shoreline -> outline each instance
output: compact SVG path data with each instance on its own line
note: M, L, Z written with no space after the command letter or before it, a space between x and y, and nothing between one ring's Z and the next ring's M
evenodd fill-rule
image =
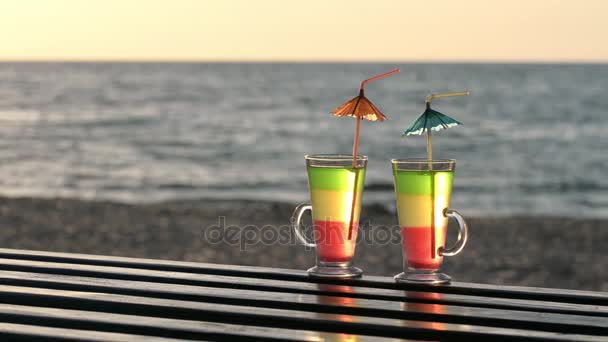
M85 200L61 198L18 198L0 197L0 239L2 248L26 249L150 258L285 268L306 269L315 263L314 252L294 242L289 225L291 213L296 204L263 201L202 199L135 204L102 200ZM501 216L497 217L469 217L470 237L468 244L460 255L445 260L442 270L453 277L453 281L511 285L532 286L601 291L608 291L608 274L604 271L608 261L608 228L608 219L541 216ZM396 214L381 205L369 205L362 208L360 231L374 238L358 242L354 263L370 275L392 276L402 269L401 245L397 243L386 242L381 233L389 233L397 223ZM251 230L257 239L233 241L205 236L221 225L221 216L226 224L218 231L223 232L228 225ZM286 240L265 240L261 238L263 229L274 230L290 238ZM451 227L447 240L454 239L455 227Z

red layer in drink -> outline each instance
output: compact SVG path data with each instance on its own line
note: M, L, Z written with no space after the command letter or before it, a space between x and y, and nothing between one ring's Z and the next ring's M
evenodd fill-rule
M347 262L351 261L354 255L358 226L358 222L353 222L353 228L352 239L348 239L348 222L332 221L326 221L314 220L315 234L315 238L317 245L317 253L320 261L327 262Z
M434 258L431 257L431 247L429 241L431 241L431 227L401 227L401 233L404 240L402 244L404 254L407 258L407 262L409 266L418 269L438 269L442 263L443 257L436 253ZM436 241L435 246L440 247L445 245L446 227L441 225L435 227L435 235Z

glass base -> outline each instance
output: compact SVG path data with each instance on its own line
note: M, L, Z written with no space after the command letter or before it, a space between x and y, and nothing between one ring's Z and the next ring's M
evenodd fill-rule
M326 278L353 278L362 277L363 271L356 267L352 266L350 262L346 263L319 262L319 265L315 266L307 270L309 276L313 277Z
M451 277L443 273L436 272L438 270L416 270L411 268L407 271L394 276L395 281L399 283L420 284L434 285L443 284L447 284L451 282Z

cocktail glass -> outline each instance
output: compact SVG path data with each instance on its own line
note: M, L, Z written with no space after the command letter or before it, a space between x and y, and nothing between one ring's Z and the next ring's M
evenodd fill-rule
M306 247L316 247L316 265L308 270L309 275L319 277L337 277L341 278L358 277L362 275L362 270L352 265L352 261L355 251L358 226L367 160L367 156L358 156L356 160L356 168L353 168L353 159L351 155L306 155L306 161L311 202L302 204L296 207L292 216L292 222L295 235ZM311 210L314 229L314 243L308 240L301 230L301 220L305 210ZM353 230L349 239L349 228Z
M397 210L402 239L404 272L394 276L397 282L432 284L448 283L452 278L438 271L443 261L443 256L453 256L461 252L468 240L468 227L463 217L456 211L449 209L449 204L452 187L455 164L455 160L401 159L393 159L392 163L397 205ZM445 248L448 218L454 218L459 224L459 234L457 242L451 247Z

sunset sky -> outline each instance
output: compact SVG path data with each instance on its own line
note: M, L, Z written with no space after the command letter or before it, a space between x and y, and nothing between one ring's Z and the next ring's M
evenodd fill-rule
M480 0L440 1L374 0L308 0L304 1L274 0L9 0L0 2L0 60L168 60L243 61L529 61L608 62L608 0L521 0L499 1Z

